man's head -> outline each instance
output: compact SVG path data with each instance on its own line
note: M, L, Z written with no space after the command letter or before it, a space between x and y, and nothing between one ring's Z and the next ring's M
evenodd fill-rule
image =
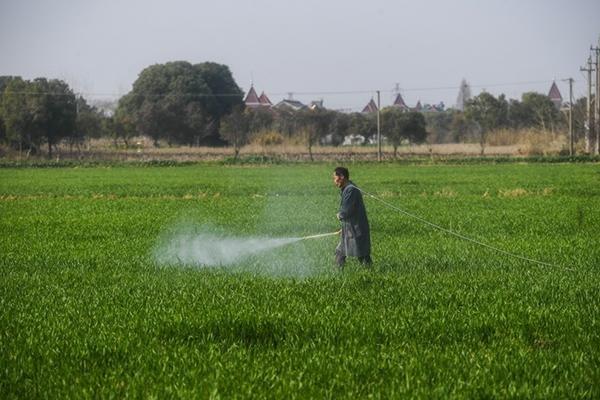
M343 167L336 167L333 174L333 179L335 186L339 188L343 188L347 183L349 180L349 172L347 168Z

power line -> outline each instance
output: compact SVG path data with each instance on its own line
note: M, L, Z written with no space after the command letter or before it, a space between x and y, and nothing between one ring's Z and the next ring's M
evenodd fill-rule
M325 91L297 91L275 92L270 93L271 96L287 96L291 93L300 96L333 95L368 94L373 94L377 92L377 88L368 90ZM204 98L202 97L243 97L245 94L235 93L184 93L171 94L159 93L141 93L136 95L150 97L185 96ZM473 88L504 87L513 86L519 86L548 83L554 82L554 80L542 80L538 81L524 81L482 84L470 84L469 86ZM403 88L401 92L435 91L446 90L456 90L460 89L460 85L453 85L451 86L423 87ZM10 91L11 94L33 95L38 94L54 95L59 96L67 96L72 95L67 93L45 92L17 91ZM122 97L123 95L115 93L85 92L78 92L78 95L93 96L103 96ZM384 93L394 93L396 89L378 90Z

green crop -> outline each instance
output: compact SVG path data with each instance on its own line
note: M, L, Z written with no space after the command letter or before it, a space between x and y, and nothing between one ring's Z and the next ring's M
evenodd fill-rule
M334 237L288 245L223 267L159 264L154 257L162 242L179 229L210 231L241 237L294 237L335 231L339 195L330 178L335 165L224 166L199 164L176 167L107 167L0 170L0 398L180 397L189 398L391 398L395 397L446 398L600 398L600 167L596 164L508 164L424 166L359 164L349 166L352 180L366 191L437 224L514 253L558 265L548 267L510 258L440 232L365 197L372 233L374 266L368 271L352 261L342 274L333 269Z

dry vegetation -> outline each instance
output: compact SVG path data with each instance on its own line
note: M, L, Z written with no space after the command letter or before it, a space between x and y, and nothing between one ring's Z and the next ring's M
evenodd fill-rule
M137 137L130 141L128 147L121 141L116 142L107 138L89 140L80 149L64 144L57 147L56 155L60 159L111 160L119 161L138 160L212 161L235 157L233 147L192 147L184 146L170 147L163 143L158 147L154 147L151 139L144 137ZM509 130L498 130L487 135L483 156L511 156L556 155L567 148L567 138L565 134L546 131L532 130L513 131ZM309 160L308 148L299 139L287 138L273 131L268 137L261 136L253 138L250 144L243 146L240 151L240 157L265 156L274 156L289 160ZM398 158L404 158L414 156L482 156L482 149L480 143L470 143L457 143L406 145L398 148ZM377 146L371 145L339 146L315 145L312 150L315 160L333 160L337 159L360 160L376 159ZM19 153L5 149L0 151L0 156L9 159L19 159ZM385 159L393 159L393 146L383 145L382 150ZM39 156L44 157L45 152Z

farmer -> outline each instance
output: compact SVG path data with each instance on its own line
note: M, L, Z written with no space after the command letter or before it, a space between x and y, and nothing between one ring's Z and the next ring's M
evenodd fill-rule
M342 222L342 228L340 231L341 239L335 251L336 261L337 266L342 270L347 256L351 256L358 257L359 262L365 266L370 266L372 262L370 255L371 248L369 224L366 211L361 192L349 179L349 172L347 168L343 167L337 167L334 171L333 176L334 184L341 189L341 198L339 211L336 217Z

